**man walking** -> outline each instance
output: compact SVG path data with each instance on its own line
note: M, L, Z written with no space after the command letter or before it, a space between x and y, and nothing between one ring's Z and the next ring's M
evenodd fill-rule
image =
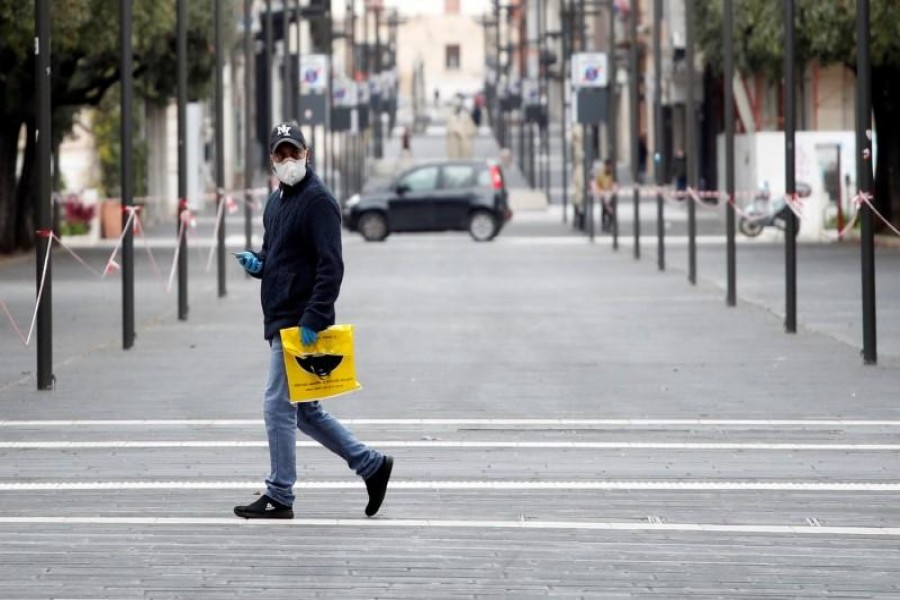
M281 123L269 135L270 157L274 171L281 183L269 198L263 216L265 230L261 252L240 252L235 258L249 274L261 280L261 300L264 317L264 336L272 348L264 400L264 414L269 446L271 472L266 480L267 492L250 505L234 507L235 515L245 518L293 519L294 485L296 481L296 434L297 428L342 458L365 482L369 499L364 514L374 516L382 505L393 464L392 458L366 446L316 402L290 403L279 330L299 325L303 346L315 343L318 333L335 323L334 304L338 296L343 275L340 210L332 194L308 166L309 149L298 126L293 123Z

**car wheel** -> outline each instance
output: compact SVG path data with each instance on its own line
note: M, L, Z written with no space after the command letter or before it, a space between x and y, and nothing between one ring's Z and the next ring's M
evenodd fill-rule
M470 215L468 226L468 231L473 239L480 242L489 241L494 238L497 232L497 227L496 220L492 214L483 210L479 210Z
M386 220L383 214L375 212L368 212L361 215L357 224L357 229L366 240L371 242L382 241L387 237L389 232Z
M758 221L742 218L739 222L739 230L745 235L749 237L755 237L761 234L764 226Z

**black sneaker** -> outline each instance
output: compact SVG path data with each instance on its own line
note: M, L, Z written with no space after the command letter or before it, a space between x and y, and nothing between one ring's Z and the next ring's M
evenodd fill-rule
M391 456L385 456L382 464L376 472L365 481L366 486L369 498L369 502L365 509L365 514L370 517L375 515L378 511L385 497L388 482L392 473L393 459Z
M270 498L266 495L262 495L258 500L246 506L235 506L234 511L235 515L247 519L292 519L294 515L292 507L284 505Z

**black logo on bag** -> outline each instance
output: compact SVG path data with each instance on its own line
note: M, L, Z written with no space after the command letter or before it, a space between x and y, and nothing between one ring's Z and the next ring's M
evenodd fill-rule
M318 353L314 354L308 354L301 356L295 356L296 363L305 371L319 378L327 378L341 363L343 359L342 355Z

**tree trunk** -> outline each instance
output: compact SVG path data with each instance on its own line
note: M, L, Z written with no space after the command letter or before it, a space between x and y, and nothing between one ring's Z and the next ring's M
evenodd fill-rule
M33 248L35 243L34 211L37 183L36 178L37 174L35 128L34 117L27 119L26 143L22 171L17 186L15 200L16 204L13 223L15 248L25 250Z
M877 210L886 218L896 225L900 223L900 66L892 66L872 67L872 80L879 84L872 86L872 101L877 138L874 201ZM885 229L879 221L876 225L876 230Z
M15 230L16 195L16 168L18 148L18 143L21 121L11 118L6 119L0 119L0 254L9 253L14 250Z

